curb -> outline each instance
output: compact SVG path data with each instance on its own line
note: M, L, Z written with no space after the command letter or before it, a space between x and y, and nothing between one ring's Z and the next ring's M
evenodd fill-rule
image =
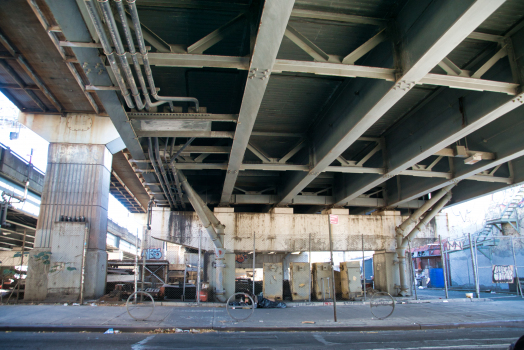
M423 299L419 300L407 299L395 299L395 304L412 304L435 303L449 303L476 302L483 302L494 301L493 299L487 298L456 298L452 299ZM156 301L155 306L174 307L198 307L221 308L225 308L225 304L216 302L203 302L199 304L195 302L163 301ZM288 301L286 303L288 307L313 307L332 306L333 302L329 301L329 302L316 301L312 302ZM369 305L370 301L355 301L337 300L337 306L348 306ZM95 303L96 306L119 307L125 306L125 302L113 302L108 304L102 303ZM48 303L40 302L34 305L64 305L61 303ZM87 301L87 304L74 306L88 306L92 303ZM29 302L20 304L18 305L33 305ZM3 306L17 306L10 304L6 304Z
M429 324L396 325L394 326L317 326L267 327L244 327L240 326L236 327L206 327L196 326L188 328L182 327L127 326L112 326L108 325L104 326L58 326L47 325L43 326L25 325L20 325L0 326L0 332L86 332L101 333L105 332L109 327L124 333L143 333L152 332L158 330L167 330L171 331L177 328L185 330L213 330L219 332L304 332L346 332L369 331L406 331L419 330L442 329L471 328L504 327L509 327L524 328L524 319L520 320L475 322L467 323Z

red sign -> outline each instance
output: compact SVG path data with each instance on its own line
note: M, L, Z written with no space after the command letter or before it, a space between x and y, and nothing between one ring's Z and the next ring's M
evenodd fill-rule
M338 223L338 215L329 215L330 223L330 224L335 225L339 224Z

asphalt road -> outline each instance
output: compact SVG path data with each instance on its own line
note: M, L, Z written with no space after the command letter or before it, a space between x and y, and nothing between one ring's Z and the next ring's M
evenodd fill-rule
M159 349L256 349L260 350L281 349L324 349L328 348L339 349L425 349L429 350L446 349L466 350L471 349L507 349L510 343L515 342L524 332L524 328L500 328L480 329L467 329L412 331L361 332L218 332L198 334L151 334L129 333L111 334L89 333L40 333L8 332L0 333L0 349L73 349L77 350L88 349L129 349L136 350Z

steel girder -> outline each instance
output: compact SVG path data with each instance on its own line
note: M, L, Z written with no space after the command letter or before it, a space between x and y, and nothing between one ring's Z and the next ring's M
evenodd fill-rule
M282 187L282 199L278 205L286 205L322 171L327 167L410 90L420 80L443 59L479 25L495 11L504 1L469 1L458 3L451 1L432 2L426 9L424 3L404 9L399 15L396 22L398 29L398 41L401 75L395 83L384 81L362 81L358 79L348 85L333 104L324 119L324 129L317 132L314 142L314 163L309 173L296 173L289 177ZM389 53L391 65L394 53Z
M229 203L251 134L267 85L294 3L294 0L266 0L263 8L255 44L249 68L249 75L246 84L237 124L221 198L221 202L225 204Z

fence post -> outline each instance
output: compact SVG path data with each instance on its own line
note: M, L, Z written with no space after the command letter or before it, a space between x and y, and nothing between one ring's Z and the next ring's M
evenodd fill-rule
M199 234L198 253L198 257L197 276L197 298L196 296L197 305L201 304L200 303L201 280L201 238L202 232L203 231L199 230Z
M331 273L332 281L332 290L333 294L332 298L333 302L334 320L336 322L337 322L336 301L336 290L334 274L334 270L333 251L332 228L333 225L331 223L330 215L328 215L329 233L330 255L331 265L331 269L332 275ZM328 281L328 285L329 287L329 283Z
M480 282L479 269L478 254L477 241L478 237L475 237L474 242L473 240L474 248L475 261L476 275L476 288L477 298L480 298Z
M23 267L24 257L25 247L26 237L26 233L27 229L25 227L24 229L23 240L21 254L20 270L19 275L19 279L17 283L17 294L16 303L18 303L20 292L20 282L22 279ZM82 286L81 284L81 294L82 296L80 301L83 303ZM27 279L27 275L26 273L26 277Z
M410 242L408 239L408 243L409 255L410 263L412 279L412 284L414 289L415 299L416 300L418 300L417 291L416 281L414 268L413 263L412 255L411 250Z
M136 294L138 286L138 240L138 227L136 231L135 242L135 257L134 276L134 290L135 294L134 299L135 304L136 304L137 298L137 294Z
M256 263L255 259L256 253L256 241L255 232L253 232L253 262L252 283L252 292L254 296L255 294L255 283L256 267L255 263Z
M311 268L311 233L309 233L309 252L308 256L309 264L309 287L310 291L309 296L309 302L311 302L312 285L311 276L312 273Z
M515 252L514 247L514 242L513 237L511 237L511 241L513 258L514 262L516 275L517 283L517 293L520 289L521 298L524 298L521 285L520 286L520 281L518 273L518 268L516 260Z
M445 296L447 300L448 298L448 289L446 271L447 273L445 257L443 246L441 239L441 237L439 234L439 241L441 253L441 258L443 273L445 288Z
M364 286L363 284L364 294L364 301L366 301L366 282L365 263L365 259L364 240L364 236L362 233L362 260L363 274Z
M471 233L468 233L469 240L470 246L470 250L472 261L472 266L474 278L475 287L476 295L477 293L477 298L480 298L479 291L479 289L477 277L476 262L475 255L473 250L474 248L471 236Z

